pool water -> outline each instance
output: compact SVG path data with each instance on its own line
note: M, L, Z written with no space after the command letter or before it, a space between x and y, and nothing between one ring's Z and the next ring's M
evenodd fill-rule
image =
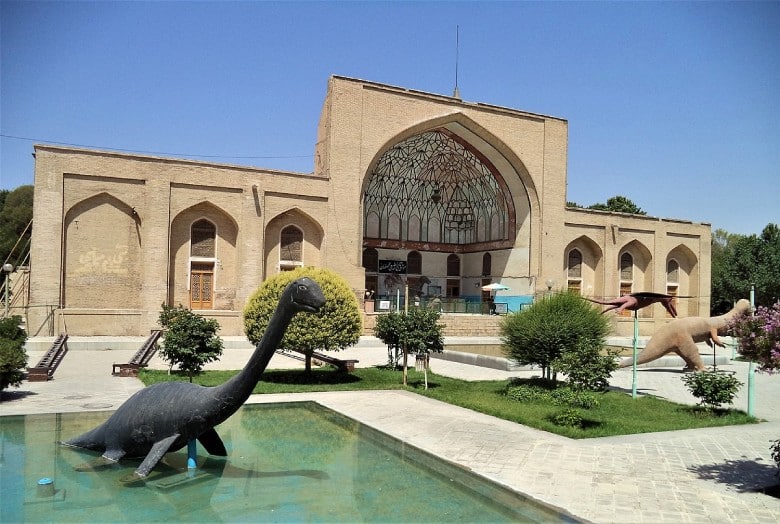
M214 522L570 522L574 520L442 460L312 402L295 403L246 405L216 429L226 445L228 457L211 457L198 444L198 468L188 471L186 449L168 454L144 481L134 480L132 473L142 459L125 460L109 465L102 464L98 454L57 444L101 424L111 412L73 413L0 417L0 522L148 522L171 521Z

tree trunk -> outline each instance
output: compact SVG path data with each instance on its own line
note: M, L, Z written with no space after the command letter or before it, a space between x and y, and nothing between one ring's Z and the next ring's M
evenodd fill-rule
M306 352L305 357L305 371L306 375L311 373L311 369L312 355Z
M407 369L408 355L407 348L404 344L403 351L403 385L407 387Z

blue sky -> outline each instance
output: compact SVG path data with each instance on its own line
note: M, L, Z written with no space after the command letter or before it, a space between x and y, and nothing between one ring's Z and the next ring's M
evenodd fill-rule
M569 123L568 200L587 206L619 194L630 198L652 216L707 222L732 233L757 234L770 222L780 223L780 36L780 2L46 2L0 1L0 189L33 183L33 143L59 143L306 172L312 171L316 129L329 75L338 74L450 96L455 84L455 36L459 26L458 85L463 99L565 118Z

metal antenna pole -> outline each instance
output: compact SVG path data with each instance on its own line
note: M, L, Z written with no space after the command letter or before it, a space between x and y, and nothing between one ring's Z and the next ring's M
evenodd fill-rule
M460 98L460 95L458 85L458 73L459 51L459 25L456 25L456 49L455 72L455 87L453 97Z

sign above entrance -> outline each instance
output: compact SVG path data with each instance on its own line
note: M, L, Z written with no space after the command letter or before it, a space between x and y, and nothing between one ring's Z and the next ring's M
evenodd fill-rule
M381 260L379 262L379 272L382 273L407 274L407 261Z

